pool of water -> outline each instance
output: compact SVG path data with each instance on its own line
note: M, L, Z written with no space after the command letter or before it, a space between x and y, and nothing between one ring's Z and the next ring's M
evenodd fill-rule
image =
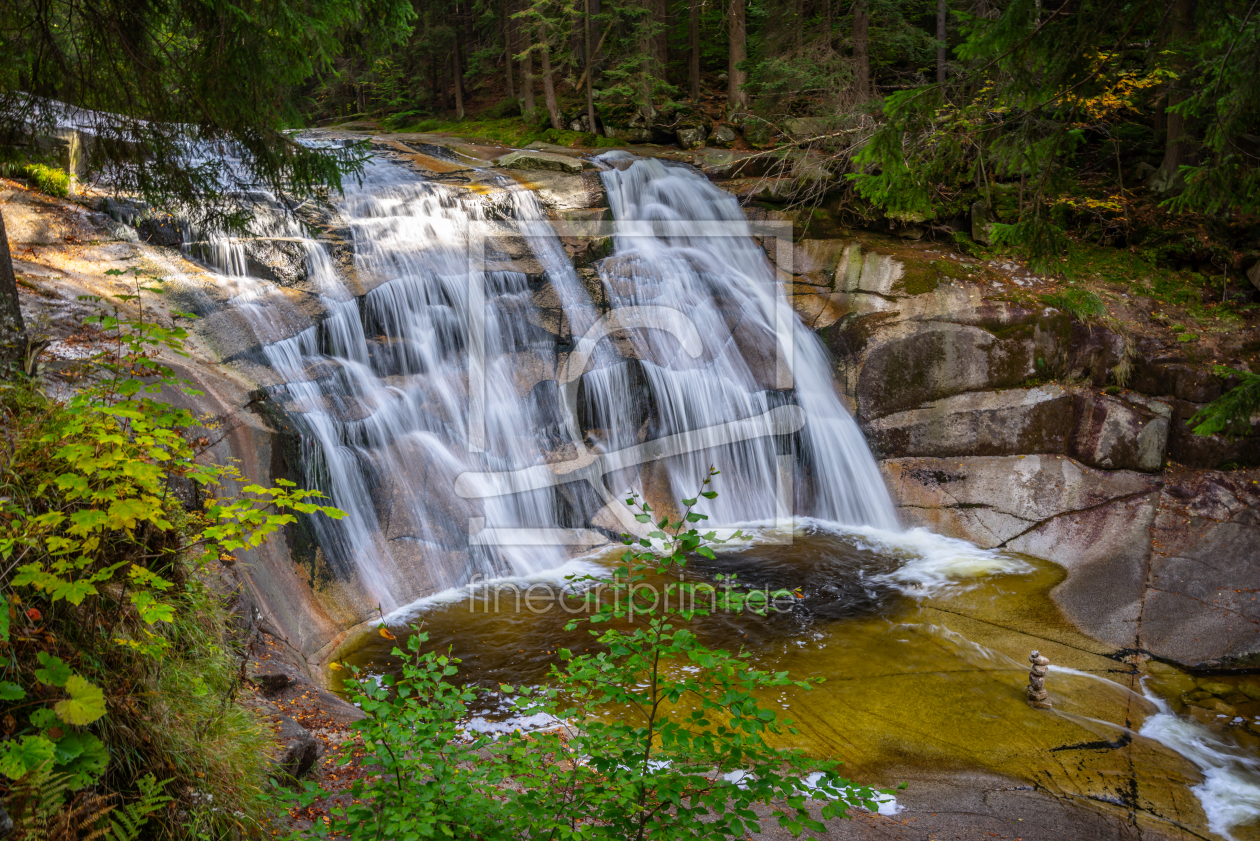
M718 614L696 620L695 629L709 645L748 651L755 666L822 681L813 690L779 690L765 700L782 706L800 731L783 742L845 763L845 773L860 782L888 785L924 769L992 772L1052 794L1081 798L1093 807L1136 813L1144 823L1239 839L1260 839L1260 701L1234 704L1228 717L1193 699L1200 684L1242 690L1246 678L1195 678L1167 665L1107 647L1079 633L1063 617L1049 594L1065 575L1059 567L1039 559L983 550L918 529L899 534L806 523L792 532L756 530L752 540L719 552L716 560L695 559L685 574L696 581L734 574L744 587L794 593L767 616ZM591 556L556 574L453 591L400 610L386 619L399 638L421 621L432 645L462 658L462 679L486 688L478 726L511 719L511 708L494 691L499 684L542 684L559 648L595 650L587 628L564 629L581 602L560 595L566 572L598 569L613 556ZM392 644L369 629L342 649L338 658L379 675L396 667ZM1046 682L1054 710L1035 710L1025 702L1029 653L1036 648L1054 664Z

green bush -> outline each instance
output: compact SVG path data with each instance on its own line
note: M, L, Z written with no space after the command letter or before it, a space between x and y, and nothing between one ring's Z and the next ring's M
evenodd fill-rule
M386 838L718 839L747 837L767 818L795 835L826 830L806 809L806 800L823 800L822 819L844 816L849 805L877 806L875 792L837 776L837 762L809 760L799 751L774 748L768 738L795 730L759 699L760 692L790 685L806 689L811 684L750 667L746 654L709 648L686 626L691 619L719 610L766 612L770 604L764 594L678 580L689 556L714 557L709 544L723 542L688 526L706 518L691 509L698 500L690 498L678 523L660 518L649 540L624 540L630 546L611 575L573 580L590 612L568 626L591 622L598 653L561 652L548 687L501 687L523 716L544 715L563 725L550 731L479 737L462 727L475 691L458 683L458 659L423 648L427 636L417 630L392 656L403 659L401 677L369 677L354 668L346 689L368 717L355 725L362 735L362 755L352 758L378 777L357 780L313 831L319 838L337 834L355 841ZM305 807L331 794L310 782L297 801ZM654 518L649 505L630 498L640 523ZM647 592L647 581L664 585ZM791 598L785 590L768 598Z
M41 778L52 782L45 789L69 792L68 809L88 787L123 801L144 797L148 780L175 798L184 821L201 822L209 837L232 832L260 815L268 735L253 717L232 704L240 662L224 607L203 580L206 565L257 543L295 518L291 511L341 513L306 501L312 494L285 484L279 488L246 487L239 498L218 498L214 493L224 482L240 479L233 468L202 463L189 435L198 421L187 411L154 398L162 389L185 386L157 356L159 351L183 354L184 328L121 319L116 314L89 319L114 340L117 353L91 362L83 373L91 385L64 402L49 399L29 380L0 382L0 404L6 436L0 450L0 561L7 571L0 588L0 716L6 737L0 744L0 792L19 825L32 816L19 794ZM176 810L162 810L165 831L173 835ZM233 809L209 808L212 802L233 804Z
M69 194L69 176L66 171L44 163L24 160L6 162L0 166L0 170L5 176L25 179L31 182L36 189L46 194L64 198Z
M26 164L24 168L25 177L32 181L37 189L45 194L65 198L69 192L69 176L66 171L55 167L37 163Z

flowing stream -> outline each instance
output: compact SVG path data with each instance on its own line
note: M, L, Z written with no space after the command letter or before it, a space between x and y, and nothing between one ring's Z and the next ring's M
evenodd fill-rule
M776 697L803 726L796 743L819 755L837 755L874 781L907 767L977 767L1170 820L1201 807L1210 830L1228 838L1260 817L1260 766L1226 731L1178 714L1131 673L1112 681L1109 661L1064 621L1046 595L1063 574L1051 565L900 527L871 453L836 394L826 350L787 305L772 267L735 200L687 167L610 152L600 173L613 216L612 253L584 273L575 269L535 194L507 180L481 192L426 181L399 164L376 158L336 206L353 247L353 272L347 273L294 222L275 216L255 233L304 249L306 295L316 297L323 315L313 327L294 319L303 298L289 287L253 277L243 242L213 234L204 253L279 383L269 391L302 431L302 470L347 517L312 520L324 558L401 629L422 613L437 641L465 656L469 679L493 686L542 680L557 648L581 646L558 612L488 609L486 581L552 585L573 569L600 569L621 533L640 529L624 507L625 490L635 491L667 514L716 465L718 498L697 505L715 527L751 526L752 538L688 574L703 577L734 572L751 585L799 590L799 604L770 618L712 617L699 628L712 644L747 647L762 667L830 680L822 690ZM1022 700L1024 633L1059 640L1075 667L1054 672L1056 713L1033 712ZM373 634L347 655L377 672L391 669L389 649ZM1073 769L1063 762L1064 750L1081 759ZM511 713L487 708L485 722Z

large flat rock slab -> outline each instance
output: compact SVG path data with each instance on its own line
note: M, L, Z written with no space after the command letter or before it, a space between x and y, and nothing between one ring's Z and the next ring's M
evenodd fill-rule
M1035 454L1026 456L945 458L903 458L883 460L880 465L905 524L926 526L940 533L957 536L987 548L999 547L1048 519L1064 513L1092 509L1117 499L1154 492L1163 484L1155 477L1131 471L1105 471L1093 469L1062 455Z
M966 772L927 774L918 769L898 776L890 773L889 780L908 783L906 789L896 793L898 812L886 815L853 810L849 819L827 821L827 837L847 841L931 841L953 839L964 841L1163 841L1203 837L1172 822L1159 821L1145 815L1138 826L1128 810L1106 803L1050 794L1014 779L980 772ZM793 838L789 832L766 821L756 838L779 841Z
M1017 389L1001 392L976 392L954 395L917 408L875 419L869 423L868 440L878 453L893 456L999 456L1027 453L1062 453L1072 432L1073 394L1060 386L1049 385L1031 389Z
M514 151L499 158L495 162L500 168L530 171L551 171L570 174L577 174L590 165L578 158L549 151L527 150Z
M1161 471L1168 443L1171 409L1158 401L1123 399L1082 389L1049 384L1031 388L966 392L871 420L865 426L871 448L884 457L1004 456L1026 454L1066 454L1089 466L1113 470L1137 470L1154 473Z
M1140 652L1195 668L1226 669L1255 667L1260 639L1260 470L1217 472L1183 470L1165 474L1091 468L1065 455L1043 454L1020 456L904 457L884 460L880 466L903 523L966 539L982 547L1004 549L1050 560L1064 569L1068 577L1050 593L1055 604L1075 627L1117 652Z

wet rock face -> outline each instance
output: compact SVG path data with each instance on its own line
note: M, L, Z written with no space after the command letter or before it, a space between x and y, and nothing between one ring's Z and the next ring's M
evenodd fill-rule
M1076 421L1068 452L1082 463L1105 469L1130 469L1157 473L1163 466L1172 410L1167 404L1151 401L1142 405L1105 395L1079 394L1074 402Z
M1072 395L1059 386L1046 386L1034 389L999 392L970 392L942 399L919 408L893 414L871 421L868 426L868 440L877 453L900 456L998 456L1025 453L1063 453L1071 434Z
M876 418L946 397L976 390L1016 386L1034 374L1031 330L1023 330L1024 335L1002 339L980 327L942 322L899 325L895 328L880 331L866 342L862 355L862 363L855 387L860 413L863 417Z
M292 287L307 279L308 275L307 255L304 247L301 243L275 239L253 239L244 243L249 274L286 287Z
M900 458L880 463L905 525L922 526L990 548L1002 548L1052 560L1068 570L1068 578L1051 593L1066 618L1085 633L1119 650L1137 650L1190 666L1218 669L1249 665L1260 646L1260 600L1252 601L1260 587L1260 471L1240 471L1228 474L1185 471L1166 477L1133 471L1092 469L1066 456L1029 455L1008 457Z
M1191 666L1227 667L1252 663L1260 651L1260 550L1260 471L1208 472L1169 467L1260 464L1260 430L1240 440L1194 436L1185 422L1223 389L1206 365L1194 365L1097 325L1084 325L1053 309L986 298L985 287L958 279L958 266L927 265L884 253L896 247L804 240L793 244L792 263L779 268L793 275L797 310L814 297L831 296L841 315L819 330L834 355L838 382L876 453L904 524L1051 560L1069 572L1052 596L1066 618L1090 636L1117 649L1134 649ZM1126 389L1112 385L1125 365L1130 370Z

